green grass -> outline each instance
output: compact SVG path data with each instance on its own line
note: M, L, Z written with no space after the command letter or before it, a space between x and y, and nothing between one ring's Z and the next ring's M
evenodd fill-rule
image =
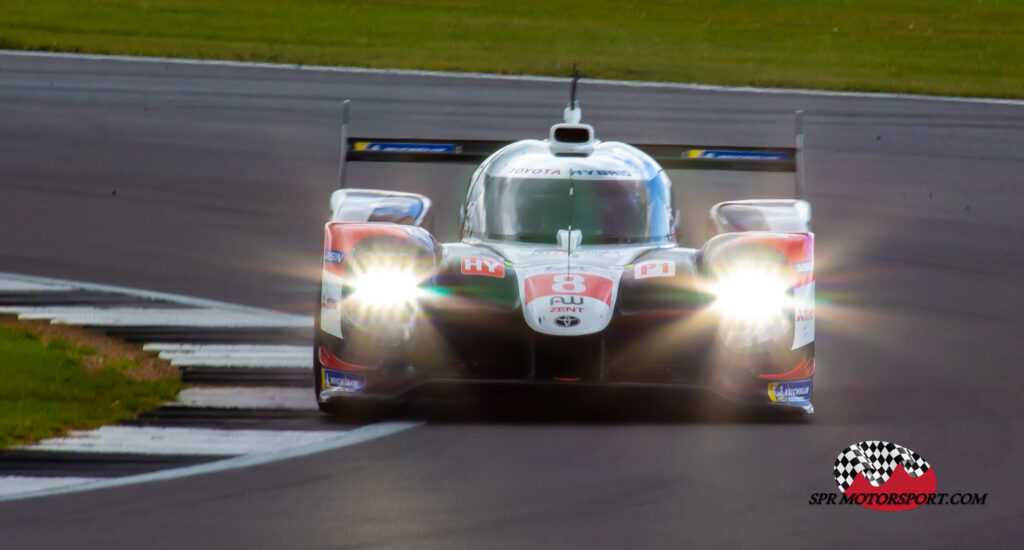
M17 328L0 325L0 435L0 447L31 442L64 433L68 429L86 429L130 418L141 412L158 407L164 401L173 400L182 386L178 380L144 381L135 380L124 374L135 365L127 360L116 361L91 373L82 366L81 357L96 352L87 348L77 348L60 339L54 339L48 346L30 332Z
M685 82L1012 97L1024 97L1024 3L1019 0L905 0L677 1L606 1L382 0L360 1L290 0L0 0L0 48L250 60L329 65L566 75L573 62L578 62L586 76Z

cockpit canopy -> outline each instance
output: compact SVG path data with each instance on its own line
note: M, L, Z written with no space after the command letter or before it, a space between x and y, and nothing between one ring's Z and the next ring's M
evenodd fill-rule
M644 155L637 150L621 144L600 143L591 158L557 158L549 153L542 158L538 155L512 154L514 162L502 162L502 152L496 154L497 159L478 172L469 189L464 208L463 235L467 238L533 243L556 243L558 230L572 229L582 231L582 244L630 244L671 242L673 237L671 183L663 171L650 158L622 159L623 153Z

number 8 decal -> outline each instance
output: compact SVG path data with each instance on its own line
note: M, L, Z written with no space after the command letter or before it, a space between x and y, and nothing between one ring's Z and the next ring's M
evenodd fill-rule
M558 293L565 293L569 294L578 293L586 292L586 287L584 283L585 279L582 275L577 275L563 274L554 276L552 290Z

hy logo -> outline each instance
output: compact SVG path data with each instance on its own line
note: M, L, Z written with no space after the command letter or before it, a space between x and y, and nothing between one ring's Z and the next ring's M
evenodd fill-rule
M929 464L917 453L901 445L883 441L863 441L850 446L838 455L834 467L834 474L839 492L857 503L868 508L885 511L900 511L915 508L923 504L920 500L910 499L908 503L900 499L884 498L878 495L910 494L923 495L933 495L936 491L937 483L935 475ZM875 494L876 498L865 498Z

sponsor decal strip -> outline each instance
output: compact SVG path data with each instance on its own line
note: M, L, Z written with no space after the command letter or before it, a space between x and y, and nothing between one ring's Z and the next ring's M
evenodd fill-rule
M723 150L690 150L685 153L684 158L697 159L732 160L790 160L790 154L782 152L745 151Z
M461 273L469 275L478 275L499 278L503 278L505 274L505 270L503 262L499 259L483 257L465 257L461 259Z
M768 384L768 397L773 402L783 402L804 401L809 400L811 396L812 379L790 382L774 382Z
M322 371L322 387L325 389L333 389L356 393L361 391L365 388L366 382L366 375L324 368Z
M650 261L644 261L634 264L634 279L641 279L659 277L673 277L676 273L676 265L674 261L668 260L652 260Z
M459 148L454 144L435 144L413 143L389 142L356 142L354 145L354 151L392 152L409 153L457 153Z
M525 302L528 304L539 298L556 295L587 297L603 301L610 306L611 298L614 284L612 280L605 277L591 274L573 273L547 273L530 276L525 279Z

